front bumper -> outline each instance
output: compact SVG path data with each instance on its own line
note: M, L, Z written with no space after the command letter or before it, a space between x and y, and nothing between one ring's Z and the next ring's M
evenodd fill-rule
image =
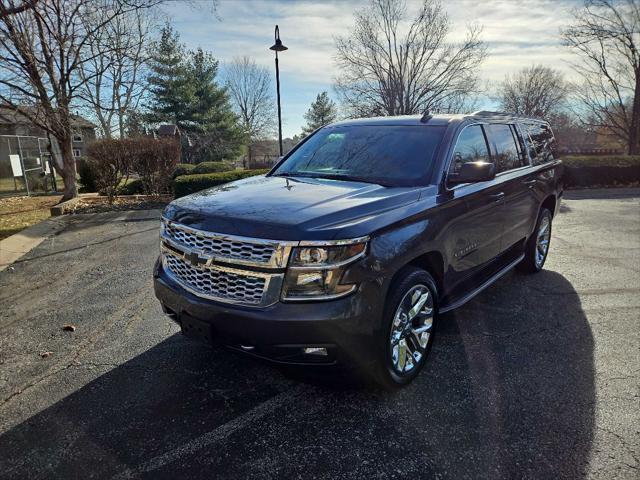
M376 346L375 342L376 334L381 324L384 295L378 282L363 283L355 293L343 298L329 301L306 303L286 303L278 302L265 308L253 308L221 303L199 297L184 289L169 277L158 262L154 270L154 288L156 296L161 302L164 311L180 324L202 323L208 325L208 331L202 337L216 344L228 346L244 353L281 363L294 364L330 364L341 363L364 366L370 362ZM302 350L306 347L326 348L328 355L306 354Z

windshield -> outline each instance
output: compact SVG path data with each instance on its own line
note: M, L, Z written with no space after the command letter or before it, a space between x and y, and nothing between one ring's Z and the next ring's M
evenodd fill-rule
M295 176L359 181L379 184L387 186L414 186L423 183L433 161L434 154L442 138L445 128L440 126L409 126L362 125L328 127L320 130L293 152L276 170L272 175L279 176Z

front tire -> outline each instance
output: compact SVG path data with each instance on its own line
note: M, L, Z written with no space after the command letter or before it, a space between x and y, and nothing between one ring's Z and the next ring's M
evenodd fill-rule
M424 366L433 342L435 321L437 317L438 301L436 284L431 275L424 270L413 267L408 267L400 271L391 286L385 306L383 328L380 333L377 343L378 347L376 366L376 381L386 388L395 389L408 384L415 378Z
M526 273L536 273L542 270L548 254L550 242L552 226L552 215L549 209L543 208L539 215L534 232L525 245L525 257L518 265L518 269Z

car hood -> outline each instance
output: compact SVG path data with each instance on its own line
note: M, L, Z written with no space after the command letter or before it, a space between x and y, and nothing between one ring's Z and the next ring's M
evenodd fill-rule
M232 235L281 240L321 240L351 238L367 235L396 218L401 218L408 213L402 209L420 199L421 187L386 187L368 183L305 178L290 178L258 176L248 178L202 191L176 200L167 207L164 213L165 218L198 229Z

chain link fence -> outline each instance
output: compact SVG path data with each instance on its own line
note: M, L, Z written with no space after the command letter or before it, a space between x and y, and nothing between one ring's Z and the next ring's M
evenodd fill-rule
M50 152L56 153L55 149L51 148L48 138L29 136L7 135L0 135L0 195L29 195L53 192L58 190L60 179L56 179Z

